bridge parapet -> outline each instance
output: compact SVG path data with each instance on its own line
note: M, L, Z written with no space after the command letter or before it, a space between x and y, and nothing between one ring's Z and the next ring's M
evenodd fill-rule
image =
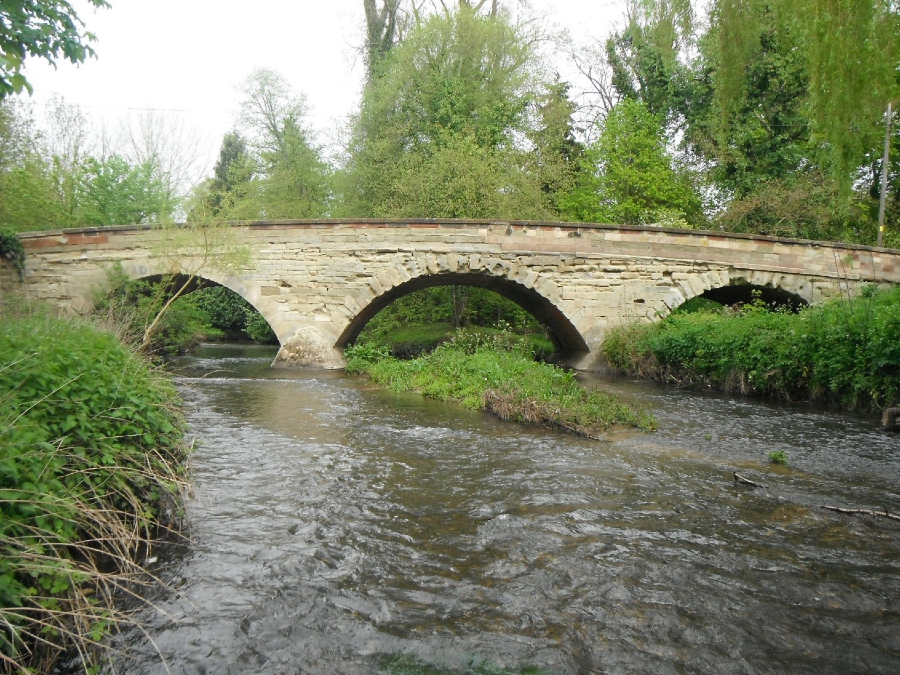
M422 287L454 283L488 287L514 300L546 324L564 351L584 356L595 352L610 326L629 320L655 320L689 299L713 289L742 284L777 289L810 303L857 292L866 284L900 284L900 251L867 247L709 232L568 223L422 220L351 220L258 222L234 228L253 255L253 264L236 276L207 275L242 295L269 321L283 345L277 362L287 365L340 366L342 348L353 339L372 316L396 298ZM92 289L105 281L105 266L118 260L135 279L167 272L166 264L152 254L160 231L138 226L23 234L29 294L79 312L89 305ZM1 288L17 284L4 269Z

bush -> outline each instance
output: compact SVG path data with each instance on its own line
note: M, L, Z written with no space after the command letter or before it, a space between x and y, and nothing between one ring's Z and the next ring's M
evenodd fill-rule
M174 389L112 336L77 323L40 317L3 320L0 332L0 416L0 672L48 671L54 657L73 644L86 658L117 619L113 597L142 571L136 560L145 556L158 529L169 525L176 516L186 453Z
M728 391L793 399L807 399L838 403L849 408L881 408L897 405L900 399L900 288L885 290L870 288L860 297L832 301L822 306L804 309L797 314L774 312L752 303L737 314L675 313L657 324L637 324L614 329L606 338L602 349L612 366L624 372L684 383L705 384Z

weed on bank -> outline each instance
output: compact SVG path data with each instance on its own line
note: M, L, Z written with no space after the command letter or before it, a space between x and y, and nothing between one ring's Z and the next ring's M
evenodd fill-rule
M145 573L141 566L158 531L177 522L186 451L174 388L113 336L76 321L63 321L42 316L18 318L4 317L0 327L0 672L48 672L54 660L67 648L79 651L87 668L97 647L120 618L115 608L115 598L135 590L134 584Z
M713 312L675 313L655 324L632 324L612 331L602 347L612 367L633 375L686 384L706 385L729 392L763 395L790 400L810 400L834 403L852 409L876 409L900 405L900 288L887 290L870 287L859 297L839 299L795 313L774 311L755 303L736 312Z

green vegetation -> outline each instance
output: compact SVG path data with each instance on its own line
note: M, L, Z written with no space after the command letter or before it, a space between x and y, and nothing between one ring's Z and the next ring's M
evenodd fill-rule
M767 456L769 460L772 464L781 465L787 465L788 459L786 452L783 450L770 451Z
M796 314L772 311L754 302L737 312L676 312L656 324L632 324L612 331L602 347L611 365L623 372L681 383L709 385L726 391L777 397L789 400L817 400L834 403L850 408L872 409L897 406L900 399L900 288L881 290L870 287L862 297L834 300L822 306L807 308Z
M348 372L366 374L374 381L397 391L416 391L428 397L457 403L469 409L490 411L505 419L550 425L579 434L596 438L611 426L620 424L653 431L657 424L650 415L633 409L605 393L585 390L571 373L549 364L535 362L527 343L520 337L507 333L488 335L461 330L429 354L416 359L403 361L388 356L386 348L368 345L347 348Z
M645 103L626 98L608 114L597 142L588 148L582 160L585 164L579 178L578 186L564 201L568 214L581 221L637 224L661 224L673 227L689 227L704 221L701 201L688 171L675 165L666 148L661 119L651 113Z
M536 165L520 140L530 138L536 141L549 120L538 112L539 102L550 92L550 84L540 77L536 38L521 26L514 26L504 13L481 15L464 2L454 10L423 17L389 52L379 47L378 63L365 90L359 117L353 131L348 165L339 178L339 215L388 217L505 218L547 219L553 215L552 198L543 188L550 183L528 167ZM546 157L556 146L543 142L543 156L539 165L549 170L555 164Z
M77 65L95 54L90 44L95 38L91 33L82 31L83 24L69 0L4 0L0 23L0 99L23 90L32 91L32 87L22 72L26 57L38 57L44 59L54 66L59 57ZM105 0L88 0L96 9L110 6Z
M632 409L606 394L584 390L572 374L552 365L534 361L547 358L556 350L539 323L519 306L491 291L483 289L450 286L422 290L400 298L372 319L353 346L346 350L348 372L365 374L375 381L398 391L416 391L434 399L456 402L470 409L490 411L505 419L548 425L596 438L613 424L620 424L655 430L655 421L647 414Z
M15 318L6 313L0 331L0 475L0 672L50 672L50 664L64 649L77 648L89 665L93 650L122 617L113 605L118 595L131 593L142 578L141 563L161 529L177 526L179 498L187 452L174 388L111 335L79 322L67 322L38 315Z
M198 144L185 137L179 121L150 112L126 123L115 139L93 132L83 112L57 99L39 114L23 97L3 94L22 89L21 57L25 54L80 61L90 54L90 42L68 2L13 1L9 26L22 26L23 34L0 35L0 226L19 231L136 223L164 224L184 213L192 223L290 218L363 217L521 219L640 224L876 244L882 168L887 169L884 245L900 247L900 124L893 124L886 168L882 158L888 104L900 101L900 14L891 0L716 0L703 6L692 0L626 0L622 28L575 55L581 80L561 81L548 54L565 52L524 3L510 0L411 3L406 0L364 0L367 77L359 110L349 119L344 147L326 146L308 122L311 109L302 93L277 72L257 68L244 80L239 112L224 139L212 176L197 180ZM39 36L30 21L48 19Z
M0 257L3 257L12 262L21 280L24 276L25 251L22 244L16 233L7 228L0 228Z
M277 343L277 339L268 324L254 308L236 293L222 286L205 287L184 295L171 304L160 317L160 313L176 289L184 284L178 279L168 277L155 281L130 279L119 264L107 270L107 284L95 291L93 317L115 329L121 339L130 344L141 344L149 324L159 317L156 327L144 348L144 353L162 356L169 356L188 350L202 341L217 340L249 340L266 344Z
M900 98L900 80L896 77L900 42L900 17L894 4L885 0L716 0L700 10L707 20L697 21L699 3L688 0L629 0L625 27L608 38L601 52L590 55L593 68L606 76L592 79L603 115L629 99L640 101L665 122L667 142L698 170L694 185L707 187L715 205L724 206L711 218L712 225L723 230L873 244L875 237L887 104ZM897 225L900 214L900 133L895 124L888 170L888 246L900 243Z
M391 355L397 358L413 358L430 351L451 338L457 329L467 327L483 335L512 332L524 337L537 357L544 360L556 350L543 327L527 312L513 302L492 291L476 287L456 286L442 286L418 291L402 297L377 314L367 325L357 339L357 344L385 346Z

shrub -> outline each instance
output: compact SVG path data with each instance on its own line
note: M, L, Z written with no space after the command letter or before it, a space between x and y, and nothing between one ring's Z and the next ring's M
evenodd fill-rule
M0 331L0 443L0 672L49 671L49 663L64 649L74 645L86 659L118 617L112 599L143 571L135 560L146 555L157 530L175 521L186 453L174 389L110 335L81 324L39 317L3 320Z
M858 298L834 300L820 307L807 308L795 314L770 311L752 303L737 314L675 313L658 323L624 326L609 332L602 349L612 366L624 372L684 383L705 384L729 391L794 399L803 398L837 403L850 408L883 408L900 403L900 288L885 290L870 288Z
M788 462L787 453L783 450L776 450L768 453L768 458L771 463L778 465L786 465Z

